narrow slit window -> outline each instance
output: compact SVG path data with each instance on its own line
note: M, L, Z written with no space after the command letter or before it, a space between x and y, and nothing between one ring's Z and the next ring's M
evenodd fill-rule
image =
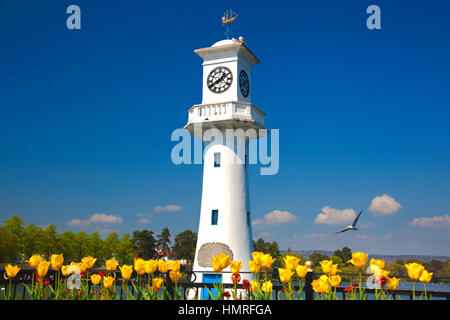
M247 211L247 226L250 227L250 211Z
M220 167L220 153L218 152L219 153L214 153L214 167Z
M218 223L218 210L212 210L211 221L211 225L217 225Z

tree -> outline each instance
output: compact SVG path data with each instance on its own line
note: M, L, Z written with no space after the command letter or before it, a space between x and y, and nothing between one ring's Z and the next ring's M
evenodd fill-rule
M88 246L89 255L94 257L97 258L96 264L99 264L106 260L106 251L104 242L100 237L98 232L94 232L88 236L88 243L87 248Z
M15 263L19 259L21 252L22 254L22 249L19 243L17 237L13 233L8 230L6 226L0 226L0 262L11 262Z
M404 261L402 259L398 259L396 260L391 262L386 265L385 269L388 271L390 271L390 276L398 275L399 276L407 276L407 272L406 269L403 264L399 263Z
M44 254L44 257L48 260L49 260L52 254L60 254L57 241L57 233L55 225L50 225L45 228L45 229L41 231L41 239L42 247L40 251Z
M24 247L23 239L24 239L25 228L24 227L25 221L19 217L15 216L13 216L9 219L4 220L4 228L5 232L4 235L6 238L6 233L8 233L8 237L11 241L15 241L14 242L13 248L14 246L19 252L23 253Z
M320 261L325 260L331 260L329 259L331 258L324 254L316 252L313 252L309 257L309 261L310 259L313 263L313 266L316 268L320 268Z
M75 260L80 262L82 258L88 256L89 254L88 240L89 240L88 234L84 231L81 231L76 234L75 235L75 247L74 245L75 251Z
M64 259L64 263L67 264L71 262L76 260L77 254L75 238L75 234L71 231L67 231L60 233L57 238L60 250L57 254L62 253L63 253Z
M154 232L147 230L140 231L133 231L133 237L134 249L139 256L144 259L149 259L155 257L156 244L156 240L154 236Z
M341 249L343 250L336 250L333 255L340 258L341 259L343 264L344 264L348 263L346 262L352 259L352 252L350 248L346 246Z
M109 234L108 235L104 240L105 253L105 257L106 259L110 259L117 256L117 253L119 246L120 241L117 232L113 232Z
M34 224L35 223L30 223L25 227L22 240L23 248L23 252L26 260L34 254L43 254L43 247L42 249L43 242L42 238L43 234L43 230L39 227Z
M134 244L131 238L129 233L125 233L120 239L117 251L116 259L118 260L119 264L132 264L135 256Z
M168 228L166 227L164 228L163 228L161 233L157 235L158 241L157 239L157 243L158 247L164 251L168 250L171 242L170 237L170 232Z
M189 261L193 261L195 253L197 238L197 234L190 230L186 230L175 236L174 241L174 245L173 249L177 259L185 259Z
M334 255L330 258L333 262L333 264L337 264L339 269L340 268L345 267L346 263L344 263L341 257Z
M270 253L273 258L277 258L281 256L281 255L277 241L267 242L260 238L255 242L254 240L253 243L254 251L259 251L265 253Z

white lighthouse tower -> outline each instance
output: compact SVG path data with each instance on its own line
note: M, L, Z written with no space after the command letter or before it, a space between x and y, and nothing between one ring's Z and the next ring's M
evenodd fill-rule
M200 217L197 242L193 269L196 275L196 282L216 282L216 278L224 283L231 283L231 275L229 267L219 276L212 271L212 258L220 253L229 254L233 261L241 261L243 265L241 272L241 279L252 279L248 265L253 249L252 241L251 218L247 169L248 161L249 142L252 138L247 136L244 140L245 152L240 151L236 137L231 138L237 143L230 147L226 134L227 129L259 132L258 129L264 128L264 113L251 103L252 85L252 66L260 62L245 44L244 39L235 39L218 41L210 47L198 49L193 51L203 59L203 80L202 103L191 107L189 111L189 117L185 129L203 140L205 144L203 163L203 178ZM209 141L203 134L209 129L218 130L224 137L223 141ZM202 293L204 299L206 292ZM197 130L201 125L201 131Z

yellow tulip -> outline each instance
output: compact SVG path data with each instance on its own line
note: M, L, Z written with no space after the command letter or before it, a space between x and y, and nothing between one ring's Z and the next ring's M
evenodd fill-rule
M262 291L266 293L271 293L273 289L272 286L273 288L273 286L270 280L269 281L265 281L262 286Z
M79 269L80 273L86 272L87 266L85 263L81 262L71 262L70 266L77 266ZM74 273L73 271L72 273Z
M212 257L212 262L213 270L216 272L220 272L227 267L230 263L230 259L229 255L226 255L222 253L220 253L220 254L214 257Z
M252 253L252 256L254 263L259 264L261 264L261 257L262 257L264 253L262 252L257 252L257 251Z
M372 258L369 264L371 265L369 266L375 266L379 268L380 269L384 269L385 267L385 261L381 259L376 259Z
M299 261L300 263L300 258L294 256L288 255L284 257L283 258L283 259L285 263L285 268L287 269L294 270L297 268Z
M158 268L158 262L155 260L152 259L145 261L145 272L148 274L153 274Z
M260 283L257 281L251 281L250 283L250 287L251 291L256 292L257 292L260 286Z
M424 266L423 266L420 264L414 262L414 263L405 264L405 268L407 269L408 275L412 280L419 280L424 270Z
M37 268L39 264L42 260L41 256L39 255L32 255L29 260L25 260L25 262L29 263L29 265L33 268L37 269Z
M232 261L234 262L230 262L230 267L232 274L239 274L242 267L242 262L240 261Z
M42 260L39 264L37 268L37 271L40 278L45 277L46 273L47 274L49 266L50 265L48 261L44 260Z
M378 271L377 274L379 277L383 277L383 276L387 278L390 272L390 271L382 269Z
M311 285L312 285L314 291L318 293L327 293L329 290L329 284L327 280L324 280L322 277L317 280L313 280Z
M170 270L175 272L179 272L180 270L180 268L181 264L179 260L172 260L172 262L171 260L169 264L170 266Z
M338 275L334 275L329 277L329 282L332 287L336 287L340 285L341 281L341 277Z
M158 270L162 273L167 273L169 269L169 263L168 263L165 261L160 259L159 261L158 259Z
M326 275L321 275L319 278L320 280L327 281L329 280L329 277Z
M222 266L220 262L216 257L212 257L212 266L214 271L217 272L221 272L223 270L222 267Z
M394 277L392 278L388 278L387 284L390 291L391 290L393 291L396 290L399 284L399 279Z
M152 285L151 289L155 290L159 290L163 283L163 278L153 278L152 281Z
M68 272L69 265L64 265L61 267L61 271L64 277L65 276L69 276L70 274L69 270Z
M260 257L261 267L266 268L270 268L273 263L277 259L273 258L270 254L265 254Z
M181 273L178 271L170 271L169 275L171 280L173 281L171 282L177 283L178 281L181 277Z
M306 266L302 265L298 265L296 269L297 276L301 279L305 278L306 275L308 271L308 268Z
M250 260L249 263L250 272L254 274L255 274L259 273L260 269L260 264L255 262L256 261Z
M89 256L82 258L82 260L81 261L85 268L85 269L89 269L93 268L94 265L97 259L90 256Z
M64 260L63 254L52 254L51 257L51 265L53 270L58 270L62 267Z
M354 266L358 267L362 267L367 263L368 255L363 253L364 252L356 252L352 254L352 259L347 262L347 263L351 262Z
M142 258L138 258L134 260L134 268L139 276L145 274L146 270L145 262Z
M95 274L91 275L91 281L93 285L98 285L100 282L102 277L98 274Z
M110 276L105 276L103 279L103 286L108 289L112 287L115 280L115 278Z
M13 265L9 264L5 266L5 270L8 277L11 278L15 277L17 275L21 268L16 265Z
M122 278L125 280L129 280L131 277L133 270L133 266L131 265L122 265L124 266L119 266L119 268L121 272Z
M224 269L229 266L229 265L231 261L230 256L222 253L220 253L217 257L217 258L222 266L222 269Z
M423 271L419 279L419 281L423 283L427 283L431 281L433 273L429 273L427 270L423 270Z
M115 259L108 259L108 261L107 259L105 263L106 265L106 269L109 271L115 271L117 267L118 263L119 262Z
M292 270L291 269L283 268L278 268L280 280L283 283L288 283L290 280L293 274L294 274Z
M337 264L333 264L333 261L331 260L324 260L320 262L323 272L330 276L332 276L336 275L339 270L337 269L338 265Z

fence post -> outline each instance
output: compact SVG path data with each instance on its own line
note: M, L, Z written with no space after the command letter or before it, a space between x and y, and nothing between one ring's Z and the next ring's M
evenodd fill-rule
M313 264L312 261L306 261L305 265L308 269L307 268L307 273L305 277L305 300L314 300L314 293L312 287L313 275L314 273L312 268Z
M174 297L174 284L170 278L170 277L167 276L167 274L165 275L167 286L166 284L166 289L171 297Z

